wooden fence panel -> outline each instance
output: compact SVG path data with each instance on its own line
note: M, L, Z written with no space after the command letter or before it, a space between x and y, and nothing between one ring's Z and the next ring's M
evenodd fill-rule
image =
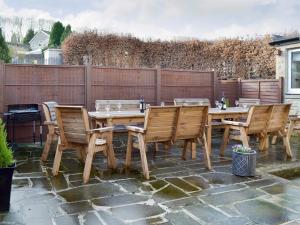
M156 104L156 69L128 69L110 68L92 67L91 77L91 99L88 105L89 110L95 108L94 104L96 99L140 99L140 96L144 96L146 102L152 104Z
M212 72L183 71L178 71L163 69L161 72L161 100L168 104L172 104L174 98L198 98L196 97L208 98L212 101L214 101L214 94L213 96L214 89L212 79L214 79L214 73Z

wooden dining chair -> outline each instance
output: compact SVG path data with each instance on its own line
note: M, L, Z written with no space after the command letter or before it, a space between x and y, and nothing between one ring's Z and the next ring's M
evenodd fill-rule
M178 119L176 129L174 134L173 141L174 142L178 140L184 140L184 146L182 154L182 159L186 159L187 146L191 146L192 159L196 159L196 143L202 144L204 147L204 158L207 169L211 169L211 165L207 143L205 131L205 127L207 122L208 112L209 106L182 106L179 110Z
M208 105L210 107L211 105L210 100L207 98L175 98L174 101L174 105L178 106L187 105L187 106L192 105Z
M131 163L131 159L133 147L137 148L140 152L143 174L146 179L149 179L149 172L147 159L146 152L147 144L150 143L164 142L168 142L172 141L176 127L177 123L177 119L180 107L176 106L167 106L165 107L149 107L146 111L144 126L143 128L135 126L127 126L128 132L128 140L126 156L125 166L130 167ZM137 144L133 144L133 137L137 138L138 142Z
M62 156L63 150L68 149L76 149L78 154L77 154L85 163L83 175L83 179L84 183L88 182L92 165L93 157L96 152L105 151L107 155L107 159L108 167L112 168L116 168L116 165L114 153L112 145L112 127L108 127L96 129L90 129L89 121L87 112L85 108L81 106L56 106L56 110L57 122L60 134L60 137L56 152L52 171L54 176L58 174L58 173Z
M245 104L249 106L256 105L260 105L261 102L260 99L250 98L239 98L239 105L241 106Z
M238 131L238 139L242 142L244 147L249 147L248 136L253 134L258 135L260 143L259 149L263 151L265 140L267 137L267 127L270 120L273 107L272 105L256 105L251 107L247 117L246 122L233 121L223 120L223 124L226 125L224 133L223 142L221 147L220 154L223 155L228 143L229 139L229 131L234 130Z
M47 102L43 102L42 105L43 110L45 118L44 126L45 125L46 125L48 129L48 132L42 155L41 158L42 161L46 161L48 157L48 155L50 148L51 144L58 136L57 124L56 119L55 106L59 105L54 101L49 101Z
M274 104L273 107L269 122L267 126L267 135L274 135L274 134L282 137L283 138L286 154L290 157L292 157L292 155L289 138L289 129L285 127L289 119L289 113L291 108L291 104ZM265 143L264 149L268 149L269 145L269 138L266 138Z

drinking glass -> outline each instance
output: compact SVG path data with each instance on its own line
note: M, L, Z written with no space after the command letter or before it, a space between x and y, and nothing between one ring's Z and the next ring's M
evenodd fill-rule
M243 108L247 108L248 106L248 105L244 103L243 105L242 103Z
M98 104L95 105L96 111L100 111L100 104L96 103Z
M203 101L199 101L199 105L202 106L203 105Z
M220 103L219 102L217 106L220 111L222 108L222 104Z
M110 105L106 105L105 108L105 109L107 112L108 114L110 110Z
M118 102L117 106L118 110L119 113L121 110L122 105L121 102Z
M216 107L219 107L219 101L216 100L215 103Z
M165 103L163 102L161 102L160 106L164 107L165 105Z
M239 105L239 101L237 100L235 100L235 104L237 108Z
M147 110L150 106L150 104L146 104L146 108Z

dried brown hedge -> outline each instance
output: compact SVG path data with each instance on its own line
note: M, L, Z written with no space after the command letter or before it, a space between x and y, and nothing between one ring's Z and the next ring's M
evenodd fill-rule
M65 40L62 47L65 63L74 65L83 64L85 56L89 56L90 62L94 65L126 67L154 67L159 64L162 67L178 69L189 69L205 71L206 70L216 70L220 79L235 79L239 77L247 79L266 78L274 78L275 74L275 57L274 53L275 49L267 44L270 40L269 36L253 39L246 40L234 39L227 39L212 41L201 41L197 40L191 41L148 41L146 42L130 36L122 36L102 34L98 34L95 32L86 32L82 34L73 34Z

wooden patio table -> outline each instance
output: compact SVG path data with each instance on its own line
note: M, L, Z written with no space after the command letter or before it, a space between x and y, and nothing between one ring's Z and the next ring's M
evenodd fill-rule
M104 124L107 126L111 126L123 124L138 123L143 123L144 121L145 114L138 111L115 111L105 112L101 111L99 112L89 112L89 115L92 119L92 123L99 122ZM236 119L247 115L250 108L236 107L229 107L225 110L221 110L217 108L210 108L208 114L207 140L209 153L211 153L211 149L212 127L214 119L227 119L231 118Z
M233 119L237 119L248 115L249 108L245 107L229 107L225 110L221 110L217 108L210 108L208 114L208 118L207 137L207 141L209 153L211 153L212 149L211 145L212 139L212 130L213 120L218 119L228 119L232 118Z
M141 113L140 111L136 110L134 111L114 111L106 112L102 111L94 112L90 112L88 113L89 115L92 119L92 124L96 121L104 124L107 126L122 125L126 125L134 123L143 123L144 121L145 113Z

